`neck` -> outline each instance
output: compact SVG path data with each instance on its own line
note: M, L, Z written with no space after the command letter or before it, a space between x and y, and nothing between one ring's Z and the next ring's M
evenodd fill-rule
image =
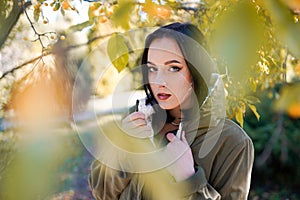
M181 121L182 117L182 113L180 107L177 107L171 110L169 110L169 114L174 118L174 122L176 122L176 123Z

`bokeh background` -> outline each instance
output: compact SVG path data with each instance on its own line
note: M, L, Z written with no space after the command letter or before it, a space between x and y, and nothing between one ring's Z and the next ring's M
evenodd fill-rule
M139 63L144 40L149 28L153 28L176 21L193 23L202 31L207 40L206 48L217 64L225 85L227 105L227 116L241 125L252 139L255 147L255 158L249 199L257 200L268 199L300 199L300 117L300 0L294 0L121 0L117 1L79 0L1 0L0 5L0 200L29 199L93 199L87 183L89 166L94 158L85 146L95 146L95 134L99 121L103 121L112 111L111 101L117 85L125 73L131 75L117 90L127 96L135 96L130 89L139 87L140 72L134 69ZM125 112L126 103L118 108L119 113Z

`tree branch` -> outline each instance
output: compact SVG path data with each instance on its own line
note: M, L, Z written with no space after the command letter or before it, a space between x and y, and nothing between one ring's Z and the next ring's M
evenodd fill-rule
M23 67L36 61L40 59L42 59L43 56L45 56L55 53L52 51L44 51L42 54L25 62L22 64L15 67L10 70L5 72L0 76L0 80L9 74L12 73L17 70ZM73 45L68 46L65 50L68 51L84 46L88 45L100 39L102 39L110 36L116 32L113 32L108 34L96 37L93 38L89 40L85 43Z
M45 36L45 34L41 34L37 32L36 28L34 27L33 23L30 18L26 10L25 3L24 5L23 1L21 1L21 4L26 17L30 24L32 29L33 29L33 30L35 34L38 38L37 37L36 41L39 41L40 45L41 43L42 49L43 51L45 48L45 47L42 41L41 37L44 36Z
M31 1L27 1L26 3L22 3L23 5L22 7L18 5L19 1L20 0L13 0L13 8L8 17L2 21L1 19L0 24L1 29L0 38L0 48L2 47L13 28L17 22L24 8L26 8L31 5Z
M54 52L51 51L47 52L43 52L43 54L41 54L41 55L30 60L25 62L22 64L13 68L10 70L5 72L0 76L0 80L9 74L12 73L17 70L23 67L36 61L40 59L42 59L43 56L49 55L53 53Z

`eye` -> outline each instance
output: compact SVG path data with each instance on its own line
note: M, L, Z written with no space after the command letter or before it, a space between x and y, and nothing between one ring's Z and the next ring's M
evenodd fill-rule
M148 66L148 70L149 72L153 72L157 71L157 68L152 66Z
M177 66L171 66L169 69L169 71L173 72L177 72L181 70L181 68Z

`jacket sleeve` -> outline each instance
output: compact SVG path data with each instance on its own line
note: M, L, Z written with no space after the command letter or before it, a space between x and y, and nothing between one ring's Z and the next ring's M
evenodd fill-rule
M92 163L91 168L91 172L89 178L89 184L92 191L93 196L98 200L116 200L120 198L121 194L129 184L132 177L132 174L127 173L109 168L97 160L96 160Z
M196 173L191 177L181 182L173 182L174 187L178 188L185 188L184 193L184 199L192 200L209 199L217 200L221 199L228 200L246 200L249 192L251 175L254 154L253 149L253 145L250 139L247 139L242 142L236 146L232 148L232 149L225 158L223 163L222 163L217 175L210 184L206 178L205 173L201 166L196 166Z

